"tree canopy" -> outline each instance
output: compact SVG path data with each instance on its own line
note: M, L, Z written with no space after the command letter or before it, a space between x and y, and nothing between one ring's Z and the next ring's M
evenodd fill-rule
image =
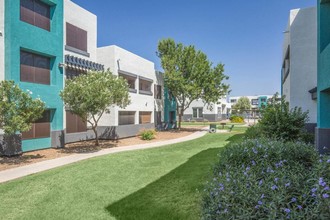
M13 82L15 81L1 81L0 84L0 128L4 130L5 134L9 135L14 134L17 132L24 132L30 130L33 122L40 118L45 109L45 103L39 99L33 99L31 96L32 92L28 91L24 91L20 89L18 85Z
M169 89L176 100L177 104L177 110L179 117L179 129L181 126L181 119L184 112L194 100L201 99L205 102L205 104L217 103L219 99L228 93L229 86L222 82L230 77L224 75L224 65L220 63L215 66L210 62L205 54L191 45L185 46L181 43L177 43L171 39L164 39L159 42L158 47L158 55L161 60L161 64L164 71L164 76L165 86Z
M98 123L104 113L110 113L110 106L118 106L121 108L125 108L130 102L128 90L129 88L126 80L120 77L113 75L109 70L104 72L90 72L71 79L66 80L66 85L63 91L61 91L60 95L66 105L71 111L73 113L79 116L85 122L89 123L95 135L95 146L99 145L97 129Z
M236 104L232 106L232 109L241 111L242 112L246 111L251 109L251 104L249 98L245 97L240 97L237 101L237 103Z

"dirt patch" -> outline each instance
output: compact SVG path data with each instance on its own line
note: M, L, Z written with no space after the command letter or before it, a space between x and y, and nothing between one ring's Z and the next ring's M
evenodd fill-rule
M65 148L59 149L47 149L24 153L23 155L14 157L0 157L0 171L8 169L22 166L43 161L80 153L91 153L99 151L103 149L133 145L149 143L174 139L182 137L187 136L197 131L201 130L202 126L195 126L193 127L189 126L189 128L184 128L180 130L181 131L176 130L157 132L155 140L147 141L143 140L139 137L134 137L117 140L100 140L100 146L96 147L94 144L94 141L84 141L70 144L66 144Z

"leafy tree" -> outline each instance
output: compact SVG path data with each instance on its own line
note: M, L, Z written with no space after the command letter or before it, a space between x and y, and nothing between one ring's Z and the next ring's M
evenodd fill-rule
M24 132L30 130L33 122L40 118L45 109L45 103L39 99L33 99L30 95L31 92L25 92L19 88L20 87L13 82L15 81L1 81L0 84L0 129L3 129L6 135L11 135L17 132Z
M90 73L81 75L72 79L66 80L66 85L63 91L61 91L60 95L66 105L72 112L80 117L85 122L89 123L95 135L95 145L98 146L99 144L97 128L100 119L104 113L110 113L110 106L116 105L124 109L130 102L128 91L129 88L126 80L120 77L114 76L109 70L105 72L90 72Z
M268 100L268 104L265 108L261 110L261 118L259 121L258 128L260 132L265 136L270 138L281 139L285 141L290 141L295 140L302 139L306 136L306 132L304 129L305 123L308 122L308 112L303 112L300 107L296 107L291 109L289 107L289 102L285 101L285 97L282 96L280 100L278 98L278 94L275 94L272 98Z
M251 109L251 105L250 100L246 97L240 97L237 101L237 103L231 107L235 110L238 110L242 112L246 111Z
M201 99L210 106L211 103L217 103L220 98L228 93L229 86L223 83L223 80L228 79L228 76L224 75L224 64L219 64L214 67L205 54L199 50L196 50L193 45L185 46L180 43L175 43L175 41L171 39L164 39L159 42L158 47L158 56L160 57L162 66L164 70L164 77L165 85L171 92L177 103L177 110L179 118L179 130L181 127L181 122L184 112L194 100Z

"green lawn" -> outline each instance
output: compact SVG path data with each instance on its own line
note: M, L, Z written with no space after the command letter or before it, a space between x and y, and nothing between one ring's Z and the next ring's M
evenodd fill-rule
M242 139L242 134L229 133L231 134L208 134L201 138L191 141L160 148L119 153L95 158L30 176L8 183L0 184L0 219L118 219L141 219L146 220L150 219L165 220L173 219L188 220L199 219L201 192L221 148L231 141L236 141Z

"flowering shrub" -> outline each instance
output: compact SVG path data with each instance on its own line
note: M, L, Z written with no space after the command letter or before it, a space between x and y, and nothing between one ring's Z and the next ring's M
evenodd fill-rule
M215 168L213 180L208 183L205 189L203 201L203 219L330 219L330 156L319 156L315 149L311 146L303 143L298 143L274 141L266 139L260 139L258 140L247 140L241 143L231 145L225 149L219 156L219 162Z
M266 137L276 139L280 139L286 141L304 140L306 142L313 142L313 137L307 134L305 130L305 125L308 121L308 112L303 112L302 109L297 107L290 109L289 104L286 100L284 96L279 99L278 94L274 94L273 98L269 99L267 106L261 110L261 118L259 121L257 129L260 133Z
M230 121L233 123L244 123L244 118L241 116L234 115L230 117Z
M140 133L142 141L143 140L151 140L155 138L156 132L155 130L151 129L149 130L144 130Z

